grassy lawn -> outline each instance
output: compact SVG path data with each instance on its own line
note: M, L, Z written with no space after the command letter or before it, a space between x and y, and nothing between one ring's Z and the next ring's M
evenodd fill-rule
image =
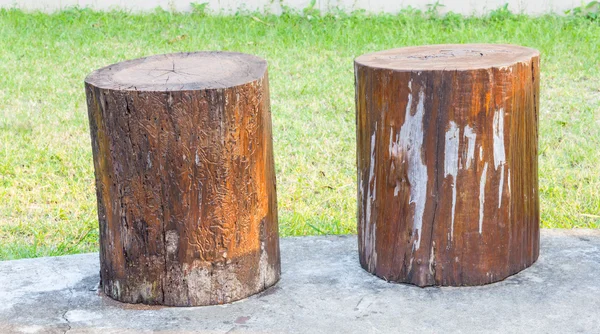
M269 61L281 235L355 233L355 138L353 58L363 53L396 47L421 44L482 42L519 44L539 49L542 53L540 135L540 190L543 227L572 228L600 228L600 32L600 24L589 20L554 16L530 18L497 11L487 18L436 17L426 13L405 12L394 16L332 15L324 17L285 14L280 17L248 14L230 17L207 17L200 14L174 14L162 11L140 15L118 12L102 13L85 10L70 10L51 15L2 9L0 13L0 260L93 251L97 249L97 222L92 160L83 84L84 77L94 69L122 60L160 53L201 50L232 50L259 55Z

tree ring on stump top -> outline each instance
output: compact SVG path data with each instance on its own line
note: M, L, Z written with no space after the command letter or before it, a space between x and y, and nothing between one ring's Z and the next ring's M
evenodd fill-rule
M215 89L227 88L241 85L261 79L264 75L268 65L265 60L255 56L241 53L208 51L210 52L176 53L158 55L126 61L107 66L93 72L86 78L85 82L99 88L117 90L158 91L177 91Z
M539 52L534 49L515 45L495 44L444 44L440 45L432 45L408 47L387 50L363 55L356 58L355 62L363 66L400 71L444 71L471 70L510 66L520 62L529 62L532 57L539 57Z

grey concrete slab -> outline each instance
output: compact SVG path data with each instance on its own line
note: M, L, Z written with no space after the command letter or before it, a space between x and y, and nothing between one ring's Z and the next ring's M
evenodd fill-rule
M97 293L99 264L97 254L90 254L0 262L0 333L192 333L203 332L226 333L248 332L275 333L586 333L600 333L600 230L542 230L540 260L530 268L501 282L481 287L455 288L422 288L406 285L388 283L363 271L357 262L357 244L355 236L283 238L281 244L283 278L276 286L263 293L230 305L188 308L153 307L121 304Z

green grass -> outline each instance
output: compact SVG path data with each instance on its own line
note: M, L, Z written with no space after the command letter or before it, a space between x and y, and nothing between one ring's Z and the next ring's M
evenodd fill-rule
M367 16L359 13L352 15L307 16L288 14L280 16L246 14L230 17L177 14L162 11L141 15L118 12L101 13L85 10L70 10L51 15L38 13L28 14L14 10L1 10L0 15L0 259L66 254L96 250L98 235L92 161L83 83L84 77L94 69L126 59L167 52L202 50L231 50L259 55L269 61L281 232L283 236L328 233L355 233L355 140L353 58L363 53L407 45L474 42L513 43L537 48L542 52L540 135L540 190L543 227L600 227L600 88L600 24L581 18L550 16L530 18L499 11L487 18L462 18L453 14L443 17L410 11L395 15Z

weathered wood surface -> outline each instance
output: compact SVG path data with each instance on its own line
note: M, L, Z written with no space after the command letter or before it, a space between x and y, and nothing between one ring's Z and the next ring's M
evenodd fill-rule
M453 286L485 284L501 280L529 266L537 259L539 251L539 214L537 160L539 85L539 54L536 50L512 45L476 45L437 45L396 49L360 56L355 60L357 125L358 202L358 226L360 263L366 270L388 281L412 283L420 286L439 285Z
M219 304L234 301L264 290L278 281L280 274L278 228L267 65L265 61L253 56L235 53L201 52L162 55L128 61L106 67L91 74L85 79L96 180L100 234L101 287L107 295L122 302L186 306Z

